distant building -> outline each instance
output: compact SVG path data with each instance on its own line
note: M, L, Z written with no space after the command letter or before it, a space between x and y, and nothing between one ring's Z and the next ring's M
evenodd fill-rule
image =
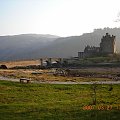
M78 52L78 58L83 58L90 57L100 55L106 54L104 55L114 54L115 52L115 39L116 37L112 35L112 36L107 33L106 34L106 35L102 37L100 45L100 47L91 46L87 45L84 50L84 52Z
M112 35L111 37L107 32L105 37L104 35L101 40L100 47L100 51L101 53L110 54L114 54L115 52L115 36Z

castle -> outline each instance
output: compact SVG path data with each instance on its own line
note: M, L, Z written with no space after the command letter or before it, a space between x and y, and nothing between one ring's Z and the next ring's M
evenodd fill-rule
M115 41L116 37L112 35L112 36L107 33L106 34L106 35L102 37L100 45L100 47L91 46L87 45L84 50L84 52L78 52L78 58L84 58L100 55L108 55L116 53L115 52L115 43L116 39Z

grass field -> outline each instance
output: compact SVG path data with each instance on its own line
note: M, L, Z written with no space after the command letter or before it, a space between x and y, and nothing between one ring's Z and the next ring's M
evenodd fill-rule
M93 100L91 96L92 96L93 92L91 88L91 85L61 85L39 84L23 84L12 82L4 81L0 81L0 120L119 120L120 118L120 85L113 85L113 89L112 91L108 91L110 86L108 85L98 85L97 88L96 92L97 104L95 105L92 104Z

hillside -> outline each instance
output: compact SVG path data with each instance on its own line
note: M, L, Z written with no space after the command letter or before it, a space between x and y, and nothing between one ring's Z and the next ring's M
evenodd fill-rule
M29 52L31 53L32 51L36 51L36 49L40 49L51 44L51 42L60 37L57 36L49 35L30 34L20 34L22 35L6 36L0 36L0 58L1 62L3 60L11 60L22 59L26 59L26 57L24 57L24 55L29 53Z
M24 35L6 36L0 36L0 60L11 60L30 59L34 59L42 57L66 57L77 56L77 52L79 51L83 51L85 46L88 45L95 46L99 46L100 40L101 42L101 37L107 32L116 36L117 50L118 51L120 51L120 28L105 28L103 29L96 29L91 33L86 33L80 36L61 37L49 35L44 35L28 34Z

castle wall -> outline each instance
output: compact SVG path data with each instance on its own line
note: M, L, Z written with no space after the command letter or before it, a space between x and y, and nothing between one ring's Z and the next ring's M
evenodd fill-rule
M78 52L78 58L81 59L85 57L85 53L83 52Z

